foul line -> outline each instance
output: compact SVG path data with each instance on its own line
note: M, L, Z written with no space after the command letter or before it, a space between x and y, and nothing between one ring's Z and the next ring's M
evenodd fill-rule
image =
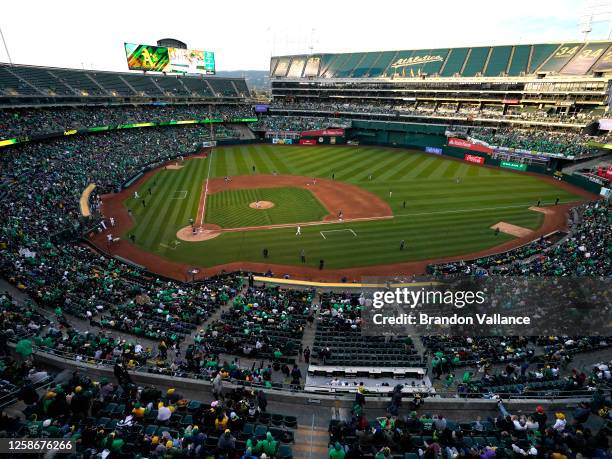
M337 232L342 232L347 231L352 233L354 237L357 237L357 235L355 231L349 228L345 229L340 229L328 230L324 230L320 231L321 236L325 239L327 239L324 233Z
M432 212L415 213L407 214L395 214L394 217L403 217L424 216L429 215L448 214L459 213L474 212L492 210L496 210L518 208L524 208L528 205L534 206L532 202L531 204L516 205L510 206L493 207L481 208L473 208ZM578 201L559 201L559 204L563 204L576 202ZM545 207L547 208L554 209L556 205L552 204Z
M304 227L325 225L349 223L352 222L363 222L381 220L388 220L393 218L393 216L382 216L378 217L358 217L350 219L336 220L326 220L305 222L281 224L277 224L258 226L254 226L230 228L222 228L217 231L221 232L231 232L252 231L273 229L294 228L298 226ZM339 231L353 231L349 229L340 229ZM325 230L328 231L337 231L335 230Z
M201 226L203 225L205 217L205 212L206 202L208 190L208 184L210 173L212 161L213 149L211 148L210 154L208 160L209 158L209 163L207 175L204 188L203 196L201 196L202 208L201 212L201 216L199 224Z

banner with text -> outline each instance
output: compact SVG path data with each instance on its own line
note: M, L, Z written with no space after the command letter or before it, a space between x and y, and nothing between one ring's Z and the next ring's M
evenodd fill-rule
M493 153L493 149L489 147L479 144L474 143L466 140L454 137L450 137L448 140L448 146L456 147L484 153L489 154L489 155Z
M331 129L314 130L301 132L301 137L324 137L337 136L341 137L345 135L345 130L341 128L329 128Z
M299 142L300 145L317 145L317 141L314 139L300 139Z
M436 154L437 155L442 155L443 151L442 148L438 147L436 147L426 146L424 150L425 150L426 153Z
M485 158L477 155L466 154L465 153L464 158L465 161L477 164L482 165L485 163Z
M527 169L527 164L508 161L501 161L500 163L500 167L505 168L521 171L526 171Z
M573 336L578 332L594 336L608 337L612 335L612 329L609 325L612 312L612 299L611 280L603 277L552 277L486 276L419 276L403 278L366 277L362 279L362 294L360 298L362 313L361 333L365 336L430 336L434 335L479 337L490 336Z

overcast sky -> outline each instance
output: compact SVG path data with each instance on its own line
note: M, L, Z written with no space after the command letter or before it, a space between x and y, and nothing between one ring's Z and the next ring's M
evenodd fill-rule
M579 23L586 10L609 14L595 15L595 19L610 19L612 7L593 6L612 2L593 0L587 9L585 0L513 0L509 2L490 0L434 0L424 1L394 0L347 1L329 0L190 1L124 0L89 1L83 0L2 0L0 4L0 25L14 63L127 71L123 42L154 44L158 38L171 37L184 41L192 48L214 51L218 70L268 70L270 55L314 52L342 52L403 49L547 42L582 39ZM592 39L607 39L610 22L593 23ZM0 61L8 62L5 49L0 47Z

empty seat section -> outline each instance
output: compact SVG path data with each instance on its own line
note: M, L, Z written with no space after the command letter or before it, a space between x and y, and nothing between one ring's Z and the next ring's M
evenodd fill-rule
M210 97L214 97L206 81L200 78L194 77L182 77L181 81L186 88L192 95L197 96Z
M40 92L23 81L9 71L6 67L0 66L0 86L5 94L10 95L18 94L21 95L40 95Z
M221 78L210 78L206 81L208 81L217 95L218 96L233 97L237 97L237 94L230 80Z
M161 89L165 92L170 95L181 96L188 96L192 93L186 89L179 78L170 76L164 77L153 77L154 80Z
M153 96L162 96L164 95L161 91L155 84L151 76L145 75L137 75L125 74L121 76L130 86L140 94L144 95Z
M52 72L59 80L64 82L80 94L86 93L88 95L107 95L108 93L101 88L90 78L86 72L76 70L54 69Z
M102 86L112 94L123 96L134 96L135 92L120 78L120 74L116 74L108 72L104 72L102 73L95 73L92 75L98 83Z

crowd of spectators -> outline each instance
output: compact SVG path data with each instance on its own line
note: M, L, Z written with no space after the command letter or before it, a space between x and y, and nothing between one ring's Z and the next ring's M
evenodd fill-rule
M502 105L486 104L482 105L474 104L443 103L437 104L426 102L410 103L402 102L398 103L380 102L369 100L365 102L346 102L338 103L302 101L289 101L275 100L272 105L272 109L285 110L323 111L342 114L344 112L370 114L381 114L387 116L397 116L434 117L465 119L465 117L497 120L550 122L586 124L594 119L594 115L590 112L567 115L554 113L544 110L510 109L505 113Z
M497 459L524 457L549 457L553 458L576 457L605 458L608 453L609 441L604 431L594 432L585 424L597 409L598 402L580 404L570 415L560 411L549 413L541 406L532 411L512 414L503 401L498 401L499 415L459 422L448 419L443 414L436 414L427 408L427 402L423 405L413 401L409 403L402 402L401 390L393 390L391 406L398 407L409 405L405 415L390 415L368 418L366 404L357 397L351 419L347 421L331 421L329 428L330 440L329 459L372 457L379 459L390 459L399 455L411 459L423 458L458 457L488 459ZM421 415L414 408L418 406L423 410Z
M313 130L324 129L333 127L338 128L347 128L351 126L351 122L341 118L297 116L293 117L269 115L261 118L257 123L253 123L250 127L256 131L282 131L301 132L309 130Z
M272 359L279 362L285 357L293 358L300 352L301 340L310 310L313 295L312 291L283 290L277 287L264 288L250 287L233 299L231 308L222 314L219 320L209 323L199 336L215 351L253 358Z
M188 150L208 136L208 129L185 127L116 132L29 145L9 150L3 160L4 199L0 202L5 217L0 228L2 251L0 265L3 275L41 304L61 314L65 312L100 326L155 341L163 341L169 347L179 344L185 335L191 333L218 307L230 299L238 287L226 279L217 286L188 286L152 278L137 269L100 255L69 240L81 230L76 204L81 190L91 181L96 182L102 193L115 189L148 162L162 160L182 146ZM234 299L232 309L200 331L195 344L189 348L189 357L174 365L159 365L159 372L190 373L211 376L207 368L222 367L234 376L266 380L266 367L239 375L240 370L218 358L221 353L275 360L282 366L284 357L294 357L300 353L300 338L304 327L313 316L310 292L250 289ZM607 251L609 244L608 206L594 203L579 210L580 216L569 237L558 246L551 248L548 240L536 242L512 256L476 264L479 268L494 271L502 266L509 273L533 272L539 274L609 274ZM348 297L331 296L322 302L320 332L314 353L321 361L330 359L326 347L339 362L351 362L362 354L360 350L362 337L347 337L348 341L337 342L338 332L359 334L358 304ZM99 349L99 338L73 335L74 343L93 340L96 346L86 346L87 358L115 355L116 347ZM390 348L393 343L378 343L376 363L395 363L399 357ZM64 353L82 348L67 346L64 338L52 342ZM411 343L404 343L411 364L417 364ZM36 322L12 322L21 329L36 328ZM527 264L515 263L526 258Z
M163 392L154 387L134 385L124 367L118 365L115 369L116 383L106 378L97 379L75 372L65 381L52 386L40 396L34 391L25 391L19 396L25 405L25 419L3 415L0 429L5 437L58 438L74 440L76 446L74 454L80 457L215 457L224 458L247 457L289 457L292 449L286 445L292 442L294 437L292 429L296 427L295 417L267 413L266 394L242 389L223 390L209 403L184 397L177 389L171 388ZM275 425L270 422L271 418L282 420Z
M78 243L78 237L85 228L80 218L78 206L80 194L90 182L96 183L100 194L116 190L122 183L149 163L161 161L179 154L198 150L198 144L210 138L210 131L206 127L152 128L99 134L25 145L5 151L1 160L2 180L0 208L4 216L0 225L0 270L4 276L44 306L65 311L79 317L97 321L101 326L155 339L165 337L175 341L199 324L213 310L219 306L219 300L206 292L210 287L185 287L178 283L152 278L138 269L100 255Z
M588 141L598 141L602 139L580 133L564 131L549 131L537 129L497 128L498 129L484 128L473 128L471 132L472 137L485 142L492 146L526 150L542 153L556 154L568 157L579 157L598 153L598 150L588 146Z
M154 122L153 123L187 120L220 119L229 121L235 119L252 118L254 115L251 105L245 105L191 104L193 105L130 105L41 108L6 109L0 110L0 139L6 139L23 136L60 132L68 130L114 125Z

